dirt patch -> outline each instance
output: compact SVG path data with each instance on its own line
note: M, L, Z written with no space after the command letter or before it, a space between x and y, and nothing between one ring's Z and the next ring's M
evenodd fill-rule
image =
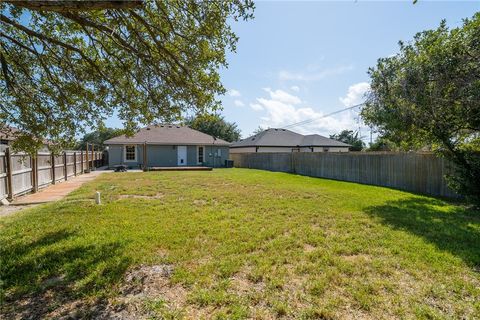
M308 253L313 252L316 248L315 246L308 244L304 244L304 245L303 249L305 253Z
M260 293L265 289L265 283L261 282L262 281L256 282L252 281L249 276L252 271L248 268L243 268L240 272L236 273L233 277L230 278L231 284L232 293L238 294L242 295L243 294L255 292Z
M0 206L0 217L7 216L15 213L24 209L35 207L36 206L40 204L33 204L31 205L15 205L3 206L5 205Z
M358 262L362 261L367 262L372 260L371 256L366 254L355 254L353 255L342 255L341 257L347 261L352 262Z
M193 204L198 206L202 206L207 204L207 201L206 200L198 199L196 200L195 201L194 199Z
M25 297L16 301L10 310L2 310L0 319L38 319L42 318L67 319L81 319L85 318L94 319L148 319L157 317L161 313L173 313L177 310L185 310L187 302L187 290L180 285L171 285L170 280L173 270L171 265L162 264L149 266L142 265L127 272L124 277L123 283L119 290L118 296L109 300L69 300L53 293L62 286L63 276L46 279L42 285L48 289L40 295ZM199 311L188 306L189 313L194 314Z
M158 193L154 195L131 195L129 194L125 195L121 195L120 194L119 199L133 198L134 199L160 199L164 197L164 194L160 193Z

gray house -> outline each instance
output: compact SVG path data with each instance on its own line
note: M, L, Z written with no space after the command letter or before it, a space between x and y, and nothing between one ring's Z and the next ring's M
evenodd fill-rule
M230 153L261 153L284 152L348 152L350 145L342 142L319 135L318 134L306 135L299 134L285 129L272 128L263 131L255 135L239 141L235 142L230 145Z
M181 166L197 166L220 167L225 166L225 161L229 156L229 143L225 141L192 129L186 126L172 125L152 125L141 129L131 137L121 136L115 137L104 142L108 149L108 159L109 167L114 167L117 165L125 165L130 168L172 167Z

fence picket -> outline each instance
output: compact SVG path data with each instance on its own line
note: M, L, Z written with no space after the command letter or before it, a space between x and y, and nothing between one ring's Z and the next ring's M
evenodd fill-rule
M30 192L36 192L41 188L66 180L72 176L84 173L84 152L80 150L80 167L78 163L77 151L65 151L62 155L57 157L53 154L49 152L39 152L32 156L24 153L12 153L10 148L6 148L4 152L0 152L0 199L7 198L11 200L20 195ZM103 155L101 152L95 152L95 157L98 161L92 162L92 166L100 166Z
M382 186L431 195L458 198L457 194L447 186L445 175L451 171L451 166L449 162L432 154L412 153L376 153L372 152L326 153L312 153L231 153L230 157L234 162L234 167L240 167L294 173L302 175L339 180Z

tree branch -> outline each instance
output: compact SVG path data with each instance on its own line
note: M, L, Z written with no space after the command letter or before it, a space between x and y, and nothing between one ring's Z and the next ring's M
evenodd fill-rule
M88 11L110 9L129 9L138 8L143 6L143 0L93 0L95 1L85 0L80 1L76 0L71 1L67 0L58 1L52 0L31 0L27 1L15 0L7 0L3 2L9 3L15 6L40 11L53 11L58 12L81 11Z
M86 61L99 72L103 77L107 78L95 63L79 49L72 45L68 44L56 39L49 37L34 31L20 24L19 24L5 16L0 14L0 21L8 24L26 33L27 34L43 41L49 42L60 46L66 49L76 52Z

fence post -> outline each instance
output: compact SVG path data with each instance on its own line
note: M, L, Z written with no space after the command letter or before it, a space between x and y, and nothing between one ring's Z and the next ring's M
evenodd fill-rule
M85 173L84 172L84 163L83 150L81 150L81 174Z
M13 199L13 188L12 171L11 152L10 147L8 147L5 152L5 158L7 162L6 164L7 166L6 170L7 172L7 181L8 195L8 199L11 200Z
M37 163L36 159L37 157L37 151L36 153L30 156L31 162L31 167L32 187L32 191L33 193L37 192L38 188Z
M51 152L51 158L52 174L52 184L56 184L55 171L55 156L53 152Z
M74 165L74 176L77 176L77 161L76 152L73 153Z
M89 150L88 148L89 144L87 142L86 147L86 168L85 172L88 173L90 172L89 154Z
M91 160L92 164L91 165L92 169L94 169L94 144L90 145L92 146L91 155Z
M64 168L64 178L66 182L68 178L67 169L67 155L65 151L64 152L63 156Z

